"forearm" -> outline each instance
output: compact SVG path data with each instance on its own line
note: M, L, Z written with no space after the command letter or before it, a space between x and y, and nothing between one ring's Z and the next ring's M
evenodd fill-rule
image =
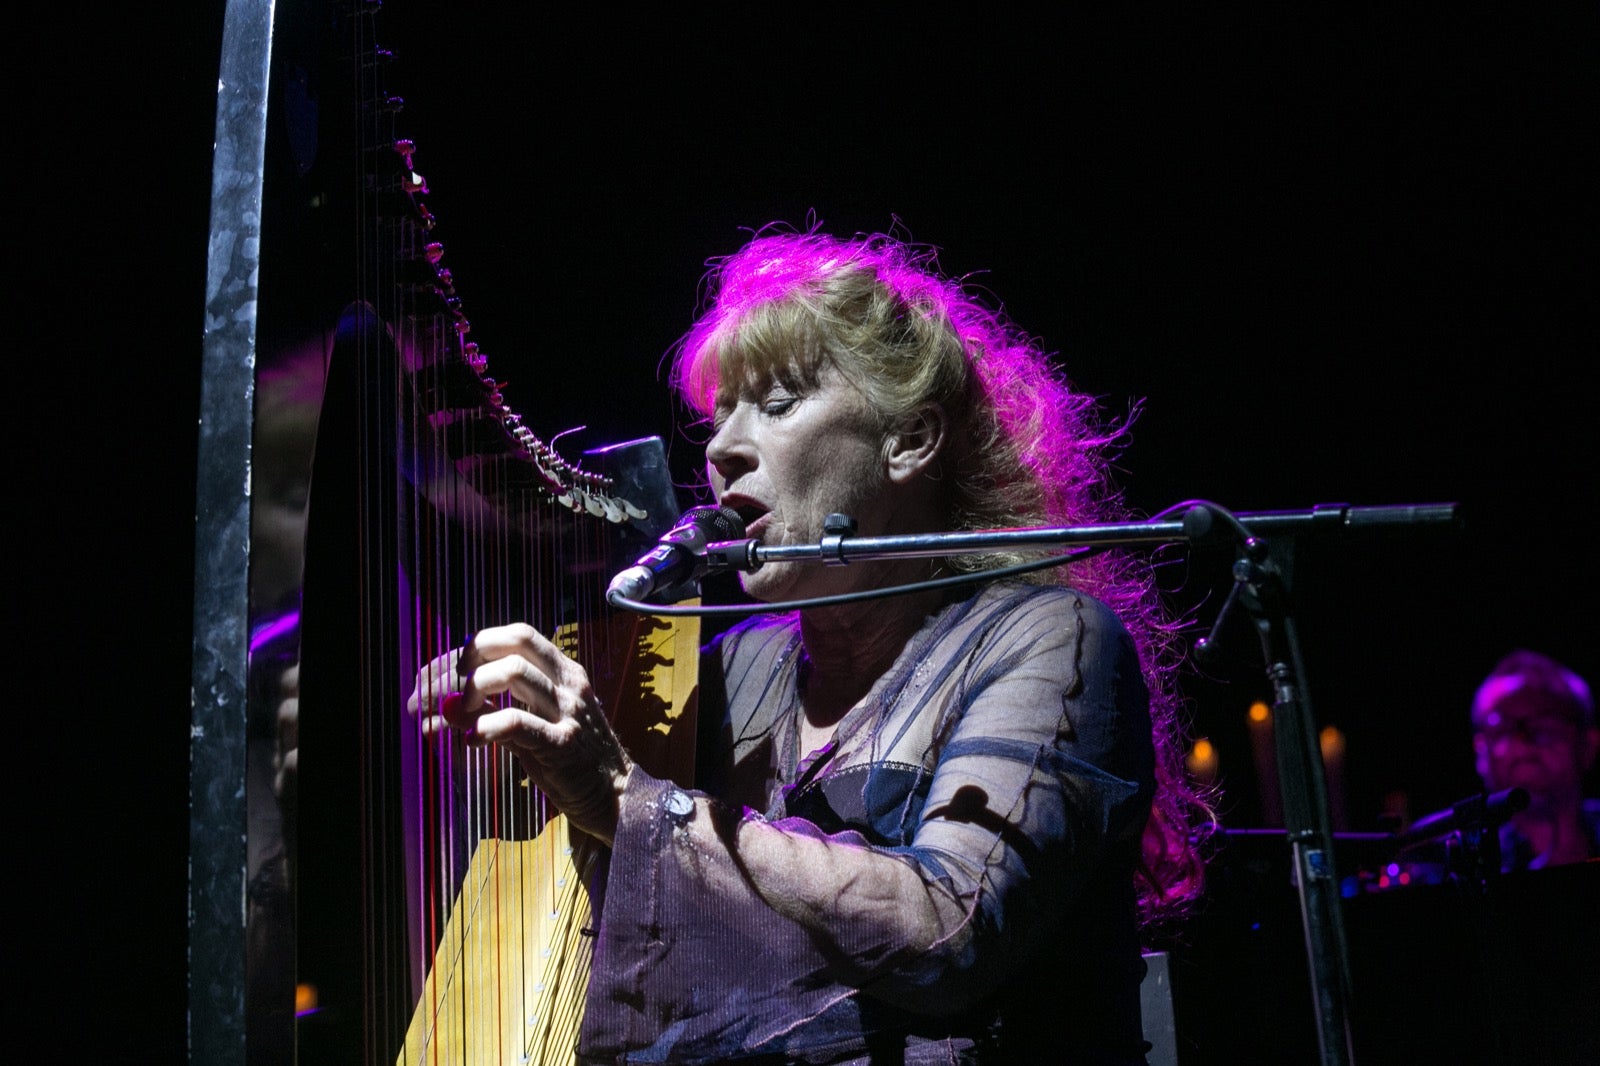
M827 835L799 818L770 823L747 812L735 812L702 795L685 793L636 771L624 800L618 842L626 851L618 859L632 866L654 865L662 889L694 894L696 907L714 918L741 911L738 921L782 923L799 931L837 982L894 998L896 988L921 987L941 981L953 987L973 964L981 876L963 868L931 871L913 850L874 848L856 833ZM669 811L674 793L692 800L693 811L674 817ZM946 989L961 1001L973 994Z

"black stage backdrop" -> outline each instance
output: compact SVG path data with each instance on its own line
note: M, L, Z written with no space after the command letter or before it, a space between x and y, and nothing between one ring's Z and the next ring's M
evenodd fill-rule
M1199 496L1241 511L1448 501L1462 504L1465 530L1320 549L1305 563L1297 612L1317 717L1344 732L1348 828L1372 829L1399 792L1418 816L1476 790L1465 713L1474 684L1506 650L1538 647L1600 681L1595 635L1595 169L1596 37L1591 22L1501 9L1438 16L1187 9L1112 19L822 7L538 16L521 7L395 1L381 15L399 62L415 70L407 120L478 339L541 437L579 426L582 447L660 432L689 471L694 449L674 431L659 363L690 320L705 259L735 249L750 226L814 213L833 231L902 229L940 248L948 271L977 274L1114 412L1143 401L1122 461L1130 502L1147 513ZM40 54L16 97L24 111L12 177L14 362L27 369L12 405L23 604L16 621L22 738L13 867L46 906L19 919L42 941L21 951L29 1015L72 1061L79 1049L103 1062L172 1062L184 1054L188 742L196 435L214 112L222 4L127 11L13 37ZM1249 633L1236 631L1225 664L1190 680L1197 730L1216 743L1229 826L1262 823L1244 710L1265 694ZM1229 560L1196 558L1167 576L1202 625L1214 616ZM278 13L287 36L297 4Z

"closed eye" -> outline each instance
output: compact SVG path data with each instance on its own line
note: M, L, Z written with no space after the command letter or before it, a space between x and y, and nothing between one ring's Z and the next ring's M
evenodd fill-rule
M770 417L780 417L788 413L798 404L800 397L796 396L783 396L781 397L769 397L762 402L760 406L761 413Z
M793 409L803 397L803 392L780 382L772 382L757 401L758 410L764 415L771 417L780 417Z
M804 397L799 393L779 384L772 384L764 394L740 396L736 401L719 400L712 414L710 425L714 434L732 415L737 406L744 404L752 404L760 414L773 418L781 417L791 412Z

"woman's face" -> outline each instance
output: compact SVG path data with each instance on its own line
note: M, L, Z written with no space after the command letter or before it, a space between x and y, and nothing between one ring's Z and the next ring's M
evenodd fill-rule
M824 367L815 386L785 386L776 382L746 388L739 394L719 391L714 419L716 431L707 446L708 474L719 503L736 509L746 521L748 536L767 546L818 543L827 514L838 512L856 518L860 535L891 532L897 495L885 472L885 437L865 399L836 369ZM854 586L860 567L800 563L772 563L742 577L745 590L756 599L772 601L838 593Z

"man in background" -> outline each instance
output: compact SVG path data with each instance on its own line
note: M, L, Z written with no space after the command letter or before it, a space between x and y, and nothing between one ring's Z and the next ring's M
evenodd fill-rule
M1600 800L1584 796L1584 781L1600 750L1600 736L1590 687L1584 679L1551 657L1529 650L1516 650L1501 660L1477 689L1472 706L1473 738L1478 773L1490 792L1519 787L1527 792L1530 802L1501 828L1502 870L1508 873L1600 858Z

